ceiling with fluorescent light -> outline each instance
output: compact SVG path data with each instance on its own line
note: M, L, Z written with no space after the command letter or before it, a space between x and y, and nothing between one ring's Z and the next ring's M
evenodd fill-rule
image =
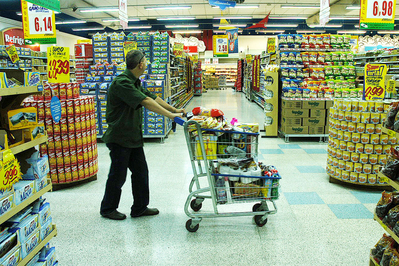
M217 24L220 24L220 17L229 17L228 21L232 24L237 24L243 29L257 23L270 12L270 18L266 29L252 30L243 30L241 34L268 34L291 33L311 31L334 33L338 31L357 31L359 9L346 9L352 6L359 6L359 0L330 0L331 11L330 17L340 17L330 21L328 27L318 27L319 22L318 15L319 9L311 7L319 7L320 0L246 0L241 4L237 4L235 8L228 8L224 11L213 7L205 0L127 0L128 6L129 24L129 30L134 31L143 30L160 31L168 30L181 32L187 30L218 30ZM90 38L91 34L97 32L121 30L118 20L118 0L61 0L61 13L56 15L57 29L72 34ZM21 11L20 0L1 0L0 16L21 21L22 17L16 14ZM106 7L108 11L96 12L83 12L93 8L97 10ZM82 20L86 23L68 24L68 21ZM186 9L168 9L166 8L186 6ZM354 17L358 19L344 20L342 17ZM367 34L375 34L377 31L368 31ZM157 20L163 18L173 18L168 20ZM238 16L245 18L239 19L232 18ZM185 17L190 19L184 21ZM243 8L250 6L253 8ZM159 9L150 9L154 7Z

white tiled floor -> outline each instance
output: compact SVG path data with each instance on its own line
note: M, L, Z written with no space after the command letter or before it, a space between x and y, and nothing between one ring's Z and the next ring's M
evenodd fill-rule
M99 144L99 169L98 180L79 186L45 194L51 205L53 220L57 225L59 235L51 242L56 248L60 265L239 265L367 265L370 250L381 237L384 230L370 217L378 200L375 193L364 193L365 197L372 197L372 202L362 203L352 192L356 190L329 183L326 173L301 173L296 166L320 166L324 168L326 163L326 154L309 154L302 149L326 149L326 145L315 142L291 142L300 145L300 149L282 149L284 154L262 154L264 163L276 165L282 175L281 186L281 196L277 202L278 213L269 217L267 224L261 228L257 227L251 217L243 217L204 219L196 233L189 233L185 228L187 217L184 212L184 205L188 192L188 186L192 176L191 166L182 128L178 127L176 134L172 132L162 145L157 141L146 141L145 149L150 171L151 207L159 207L160 215L153 217L129 218L123 221L113 221L102 218L98 213L110 162L107 147L103 144ZM190 110L196 106L203 106L222 109L228 119L235 118L242 122L256 122L263 124L264 114L255 103L249 103L242 93L236 93L231 90L209 91L200 97L195 97L186 109ZM330 206L343 209L344 205L334 204L351 204L347 206L366 207L366 217L355 219L338 218ZM289 204L285 195L298 192L310 192L305 195L315 195L325 204L300 204L296 202ZM123 190L119 211L129 214L132 199L129 177ZM260 149L280 149L279 144L286 144L282 139L272 138L260 138ZM204 202L203 210L211 210L208 203ZM344 216L358 213L343 213ZM234 209L236 205L225 206Z

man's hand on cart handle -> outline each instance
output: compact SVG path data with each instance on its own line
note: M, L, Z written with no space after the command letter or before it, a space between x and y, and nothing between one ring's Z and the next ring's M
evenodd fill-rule
M186 113L185 109L177 109L176 108L175 113L181 113L184 115L182 116L186 116L187 112Z
M174 118L174 122L182 126L184 125L185 121L181 116L178 116Z

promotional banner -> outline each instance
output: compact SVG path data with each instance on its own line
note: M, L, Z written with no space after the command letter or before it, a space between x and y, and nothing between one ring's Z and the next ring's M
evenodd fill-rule
M17 51L15 47L15 45L11 45L6 47L6 51L9 56L11 61L13 62L11 63L17 63L15 62L19 61L19 57Z
M70 60L69 47L61 47L53 46L47 48L47 53L48 61L47 65L48 73L48 81L51 83L70 83Z
M221 57L228 57L228 36L226 35L213 35L213 50L214 56Z
M20 165L18 161L15 157L11 150L7 150L3 151L3 159L0 163L0 190L5 190L12 187L12 185L16 183L20 180L22 176L20 168Z
M228 53L238 53L238 28L234 28L236 29L228 29L227 28L226 33L228 37Z
M21 28L7 28L1 32L2 37L0 39L0 45L15 45L15 47L21 47L28 48L34 51L40 51L40 45L25 45L24 34L23 29Z
M31 3L24 0L21 0L22 17L23 23L24 34L25 44L56 44L56 35L55 18L54 11L48 9Z
M385 80L388 68L386 64L365 64L365 73L363 93L363 100L369 100L384 99L385 93Z
M275 53L276 51L276 38L272 37L268 37L267 42L267 52L268 54Z
M60 0L28 0L28 2L54 11L60 12Z
M396 81L394 80L389 80L387 84L386 91L386 97L389 98L394 98L396 92L395 85Z
M197 64L199 59L199 54L192 54L192 56L191 57L194 64Z
M125 41L124 44L124 55L126 56L127 53L132 50L137 50L137 42L135 41Z
M249 63L252 61L252 55L248 54L246 56L246 62Z
M361 0L360 23L360 29L383 29L392 30L394 29L396 0Z
M173 50L173 54L177 57L183 57L184 45L183 43L174 43Z
M127 4L127 0L119 0L119 14L120 24L124 31L127 28L128 24Z
M330 10L330 1L328 0L320 0L320 8L319 17L320 25L324 26L325 25L329 22Z

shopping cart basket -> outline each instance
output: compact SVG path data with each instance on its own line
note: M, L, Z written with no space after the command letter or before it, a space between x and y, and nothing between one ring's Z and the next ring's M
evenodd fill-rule
M196 121L185 122L180 118L174 121L183 126L192 167L193 175L189 188L189 194L186 201L184 211L190 218L186 223L186 229L191 232L196 232L202 219L207 218L242 216L253 216L257 226L261 227L266 224L268 215L277 213L277 208L274 201L279 197L279 182L280 176L275 169L272 174L263 177L261 168L256 164L258 151L258 133L216 130L212 129L202 129ZM244 212L220 212L217 206L228 204L244 203L257 202L250 211ZM211 199L214 212L206 212L200 211L205 199ZM273 208L269 210L268 201L272 202Z

